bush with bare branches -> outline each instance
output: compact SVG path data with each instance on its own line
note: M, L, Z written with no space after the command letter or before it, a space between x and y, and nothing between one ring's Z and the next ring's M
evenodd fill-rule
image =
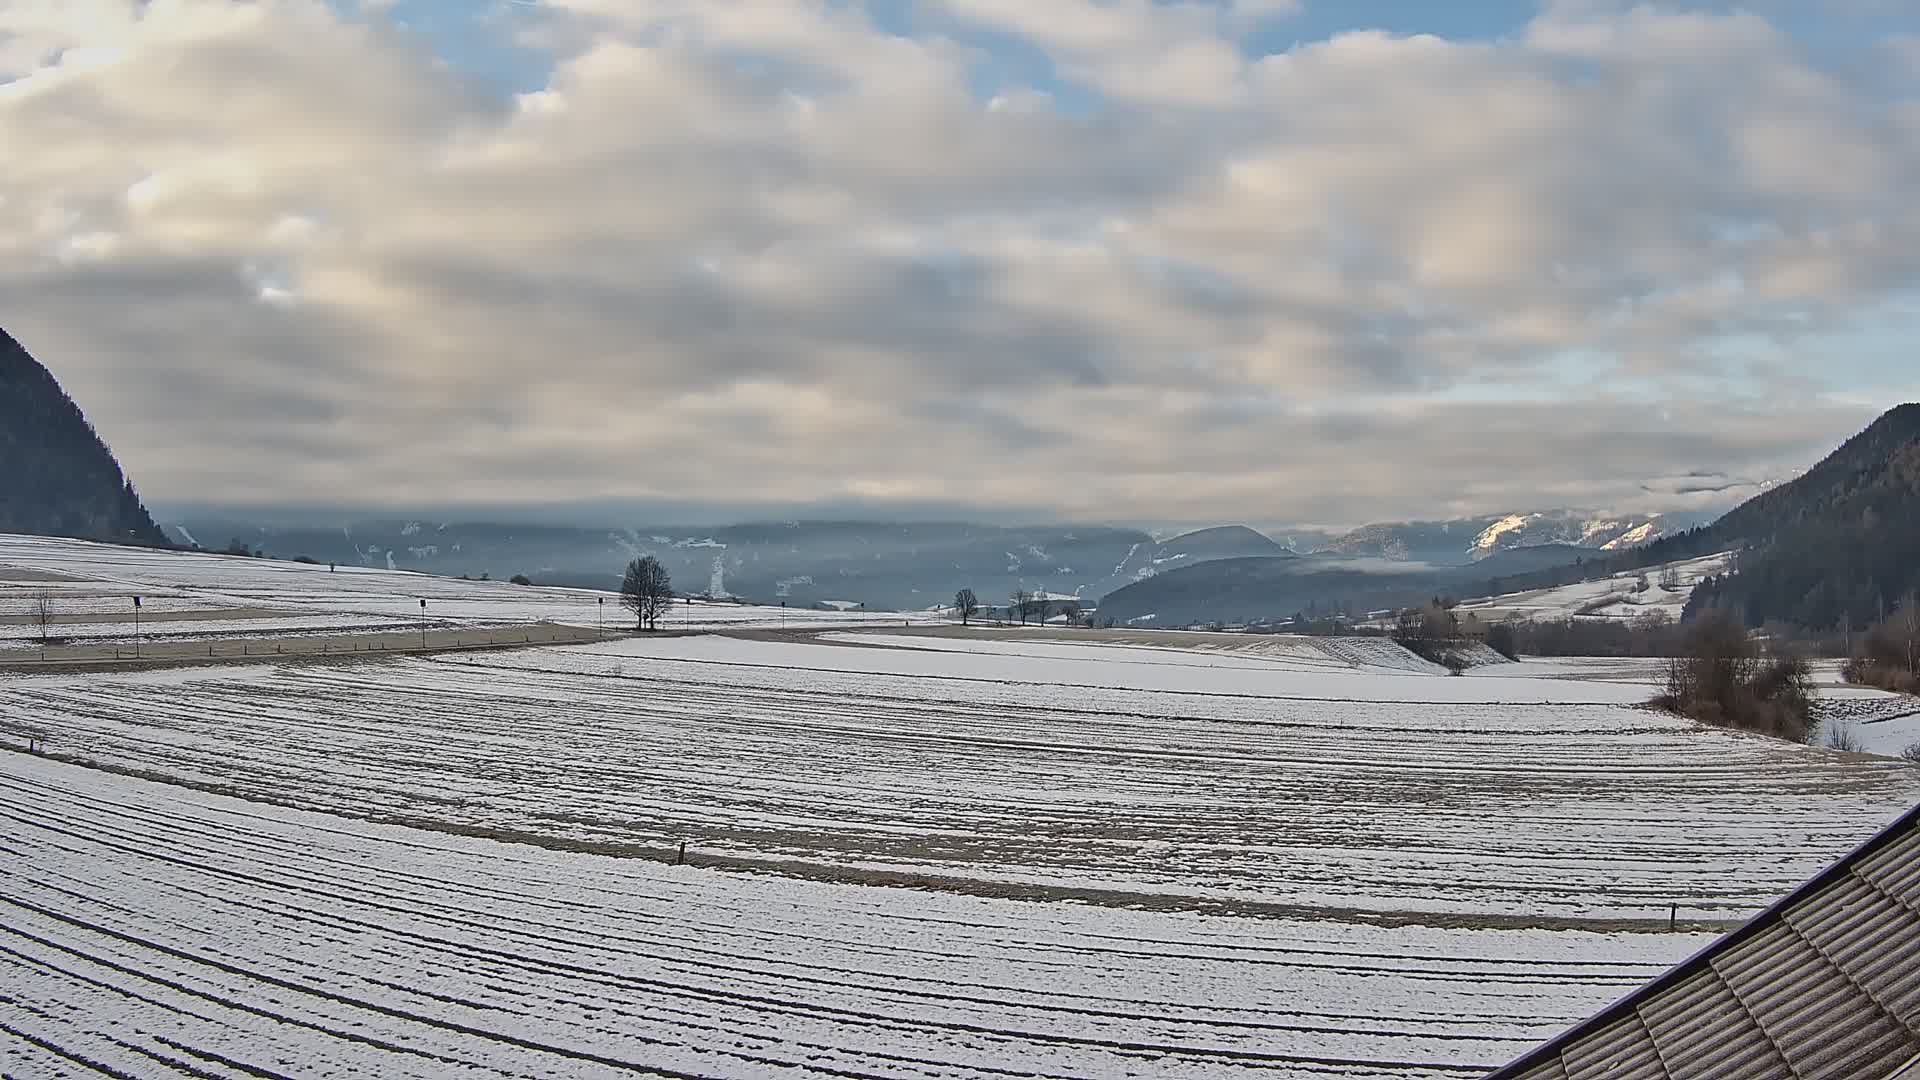
M1666 691L1652 701L1655 706L1712 725L1758 732L1804 743L1811 732L1812 682L1806 661L1794 655L1765 660L1742 624L1726 612L1710 611L1686 627L1681 655L1669 661Z
M1873 686L1900 693L1920 694L1920 597L1910 592L1897 609L1863 635L1842 670L1843 678L1850 683Z

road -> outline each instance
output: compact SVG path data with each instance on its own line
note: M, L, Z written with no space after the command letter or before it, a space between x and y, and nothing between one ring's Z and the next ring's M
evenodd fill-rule
M592 628L541 623L515 626L450 627L352 634L291 634L261 637L147 641L139 644L77 644L39 649L10 650L0 654L0 671L19 673L104 667L160 666L183 663L305 657L364 655L404 655L524 645L576 644L601 640L605 635Z

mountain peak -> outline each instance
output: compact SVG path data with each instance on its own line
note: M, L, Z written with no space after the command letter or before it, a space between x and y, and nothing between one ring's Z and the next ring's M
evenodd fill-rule
M1248 526L1236 524L1204 528L1176 535L1160 542L1163 548L1195 551L1219 549L1231 549L1250 555L1269 548L1277 554L1285 550L1283 546L1264 534Z

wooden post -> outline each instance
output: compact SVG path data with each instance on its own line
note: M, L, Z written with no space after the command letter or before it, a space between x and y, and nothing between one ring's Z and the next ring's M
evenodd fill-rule
M1677 903L1670 905L1670 910L1669 931L1676 929L1677 917Z
M686 861L686 842L682 840L679 844L678 853L676 861L676 865L684 865Z

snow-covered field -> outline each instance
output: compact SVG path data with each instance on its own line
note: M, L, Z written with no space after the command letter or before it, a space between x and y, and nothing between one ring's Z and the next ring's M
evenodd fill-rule
M612 592L465 580L408 572L344 566L331 570L326 566L202 553L166 552L61 539L0 534L0 614L28 614L38 592L50 592L57 612L102 612L130 622L132 595L160 610L263 609L307 617L314 629L331 630L348 617L383 625L397 619L423 620L439 625L550 622L588 627L625 625L631 621ZM926 613L907 614L796 610L720 602L682 601L662 617L662 629L733 627L830 627L934 622Z
M1468 1076L1506 1059L1695 950L1707 936L1686 926L1749 916L1920 800L1920 768L1712 730L1638 708L1658 670L1640 662L1532 662L1447 678L1386 643L1189 635L858 629L859 616L805 614L833 633L636 638L504 652L0 677L0 1076L694 1076L747 1077ZM321 618L471 604L478 620L597 594L0 538L0 582L78 582ZM1844 697L1859 726L1898 724L1884 698ZM684 841L694 866L661 862Z
M613 1077L993 1077L1471 1077L1654 974L1706 936L1527 930L1490 931L1172 914L821 883L552 851L287 810L0 752L0 812L8 870L0 879L0 1072L10 1077L119 1076Z
M687 840L698 850L833 872L928 874L961 888L1096 892L1172 906L1442 913L1471 918L1625 919L1662 917L1674 903L1692 917L1727 919L1751 913L1920 796L1920 770L1726 733L1608 702L1639 697L1638 687L1562 680L1245 668L1248 658L1173 654L1146 664L1128 650L1111 659L756 641L706 635L339 666L274 666L18 679L0 699L0 728L42 736L51 752L167 774L305 808L611 843L661 846Z
M1706 578L1726 572L1732 553L1724 553L1651 567L1644 571L1625 572L1606 578L1559 587L1465 601L1457 609L1461 614L1474 613L1484 620L1498 621L1510 618L1548 620L1587 617L1625 620L1659 612L1678 622L1695 585ZM1672 571L1674 588L1668 589L1659 584L1668 571ZM1645 591L1638 590L1639 577L1644 576L1649 585Z

